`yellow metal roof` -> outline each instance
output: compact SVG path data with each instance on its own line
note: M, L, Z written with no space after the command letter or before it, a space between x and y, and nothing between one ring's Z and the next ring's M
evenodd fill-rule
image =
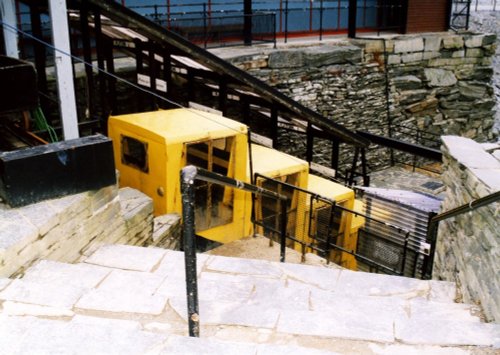
M261 174L270 177L284 176L302 171L308 171L308 163L305 161L274 149L269 148L255 144L252 144L252 148L253 172Z
M246 134L248 128L243 124L238 122L215 114L193 109L188 109L181 108L177 109L172 109L130 114L110 117L110 120L120 121L130 130L138 133L142 133L152 137L156 136L157 139L164 140L169 144L178 142L182 142L204 140L211 138L218 138L233 135L240 133Z
M354 197L354 191L342 185L318 176L310 174L308 182L308 189L309 191L324 197L340 202Z

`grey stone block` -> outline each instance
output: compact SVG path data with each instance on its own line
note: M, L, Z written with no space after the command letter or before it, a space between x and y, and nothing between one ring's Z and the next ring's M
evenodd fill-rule
M401 90L411 90L420 89L422 86L422 81L418 78L416 76L411 75L407 76L397 77L392 80L396 87L397 88Z
M457 288L454 282L445 281L429 280L430 287L429 300L436 302L447 302L451 303L455 302L457 295Z
M394 53L398 53L419 52L424 50L424 42L423 38L411 38L407 39L399 39L395 41L394 48Z
M393 331L394 319L386 316L382 313L377 317L367 317L363 315L356 317L352 316L348 317L335 311L306 311L293 310L289 311L282 311L278 322L277 331L281 333L298 334L334 338L340 338L366 340L385 342L390 342L394 341Z
M304 66L304 54L302 50L287 50L285 51L274 51L269 54L268 64L269 68L273 69L286 68L295 68Z
M16 279L5 288L0 294L0 299L17 302L48 306L59 308L71 309L73 306L88 289L65 283L56 282L46 283L42 283L27 281L20 279Z
M352 295L380 296L391 297L412 298L418 295L426 295L429 291L430 287L427 281L410 278L368 273L343 270L340 275L337 286L336 291L341 294Z
M475 322L470 322L443 320L436 320L432 322L426 322L424 327L420 319L410 319L408 320L398 320L395 324L395 329L396 339L405 343L450 346L468 345L481 346L493 346L498 340L500 332L500 325Z
M446 70L442 69L424 68L424 72L426 79L429 82L429 86L434 87L441 87L452 86L456 84L457 80L453 72Z
M41 319L33 317L5 317L0 320L0 337L2 341L2 353L13 353L26 354L30 353L45 354L132 354L145 353L160 345L167 339L167 335L141 331L139 322L90 317L76 316L71 322L65 321Z
M247 259L224 257L220 256L210 260L207 265L207 269L212 271L237 273L258 276L279 278L283 274L278 265L280 264L266 261L262 261Z
M430 36L428 37L424 37L425 49L426 52L436 52L440 50L441 48L442 38L439 36Z
M236 325L248 327L266 328L270 329L275 327L277 323L280 314L278 310L267 307L249 305L238 301L228 302L214 300L208 301L204 300L200 300L199 304L200 322L201 325ZM169 300L171 307L187 322L187 312L186 297L181 298L173 298Z
M332 290L336 288L338 279L342 270L327 268L322 268L306 265L285 263L287 264L279 264L280 268L288 279L292 279L300 282L318 287L323 289Z
M362 52L361 48L353 46L338 46L327 45L319 47L307 48L304 52L304 63L308 66L318 67L346 63L359 63L361 60L361 56Z
M101 247L85 260L86 263L127 270L146 271L150 271L158 264L165 254L166 250L155 248L143 248L125 245L107 245Z

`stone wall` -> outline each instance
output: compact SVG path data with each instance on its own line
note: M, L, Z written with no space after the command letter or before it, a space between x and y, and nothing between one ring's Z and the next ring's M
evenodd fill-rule
M0 277L6 277L21 273L35 261L39 259L46 259L67 262L74 262L91 253L102 244L116 243L142 246L151 238L153 229L152 200L140 192L129 188L120 189L116 186L110 186L99 190L87 192L13 209L0 202Z
M255 48L245 53L228 49L213 50L216 54L265 81L297 101L327 117L352 129L361 129L384 135L389 135L389 123L422 130L440 135L447 134L460 135L484 142L494 138L492 130L494 115L493 109L495 102L491 81L492 75L491 58L495 51L495 35L438 33L417 36L403 36L383 39L343 40L315 45L291 45L277 49ZM304 147L289 142L286 136L282 146L291 145L299 156L304 156Z
M500 201L478 209L444 221L440 222L434 268L433 278L456 281L463 296L465 302L474 302L481 305L488 321L500 322L500 241L499 222ZM500 190L500 144L480 144L463 137L448 136L443 138L444 168L443 180L447 187L446 195L442 207L442 211L447 211Z

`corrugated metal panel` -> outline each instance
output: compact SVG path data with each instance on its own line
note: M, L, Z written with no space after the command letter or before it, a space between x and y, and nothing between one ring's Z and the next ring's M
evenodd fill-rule
M358 242L358 253L397 271L404 270L403 275L417 277L421 276L421 270L424 259L429 253L430 247L426 239L428 224L430 217L439 211L441 200L431 196L410 191L374 188L360 188L363 192L364 214L369 217L385 222L397 228L392 228L386 225L368 219L360 234ZM405 243L407 248L405 252Z

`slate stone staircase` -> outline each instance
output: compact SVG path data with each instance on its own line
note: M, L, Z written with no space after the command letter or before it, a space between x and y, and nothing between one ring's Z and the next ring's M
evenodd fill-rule
M500 346L500 325L484 323L474 313L477 307L454 302L457 288L449 282L428 281L321 267L199 254L198 265L201 335L199 339L188 337L183 253L155 248L144 248L122 245L108 245L100 248L82 263L70 264L44 260L37 262L20 279L0 279L0 354L62 353L85 354L293 354L393 354L397 353L440 354L494 353Z

